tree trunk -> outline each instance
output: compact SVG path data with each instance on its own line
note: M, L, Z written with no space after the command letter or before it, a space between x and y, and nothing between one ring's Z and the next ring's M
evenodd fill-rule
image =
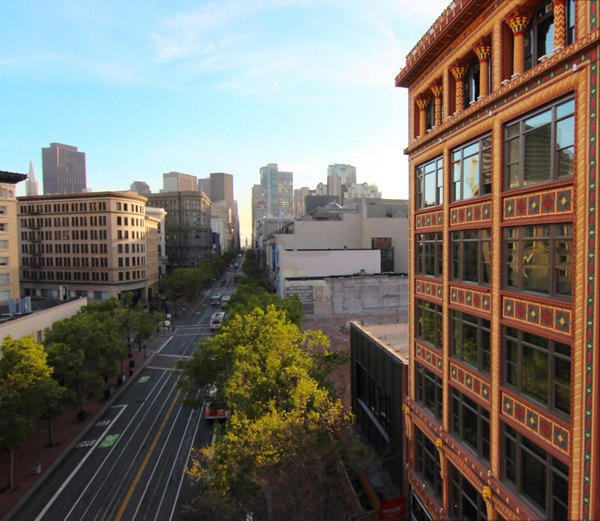
M14 487L14 450L10 449L12 450L9 450L10 460L9 464L8 485L8 489L13 491Z
M50 448L55 446L55 442L53 434L53 418L49 416L48 419L47 430L48 434L49 444Z

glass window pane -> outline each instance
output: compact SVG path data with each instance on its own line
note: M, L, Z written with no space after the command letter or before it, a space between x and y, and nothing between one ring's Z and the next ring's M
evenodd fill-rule
M522 483L523 491L536 503L545 511L546 509L546 471L545 464L527 450L521 449L522 453Z
M509 241L504 244L506 244L506 266L507 286L512 287L517 287L519 279L518 266L518 241Z
M464 176L463 197L464 199L480 195L479 188L480 181L479 154L465 159L464 164Z
M527 346L523 346L522 353L522 390L536 398L544 404L548 404L548 389L549 383L548 358L548 354L541 351Z
M478 330L476 326L465 322L463 325L463 360L477 368L478 366Z
M560 119L566 115L573 114L575 109L574 99L571 99L561 104L556 107L556 117Z
M534 241L524 241L523 246L523 289L528 290L549 293L549 269L550 261L549 257L550 245L548 240L536 240Z
M524 163L523 184L527 185L551 179L551 163L550 163L552 147L551 146L551 125L545 125L529 133L524 136Z
M569 147L574 145L574 136L575 132L574 127L574 117L572 116L557 122L556 127L556 148L559 149Z
M549 124L551 122L552 112L551 110L547 110L543 112L527 119L524 122L525 125L524 132L526 132L535 128Z
M570 376L571 366L570 361L558 358L555 358L554 391L555 408L566 413L570 413Z

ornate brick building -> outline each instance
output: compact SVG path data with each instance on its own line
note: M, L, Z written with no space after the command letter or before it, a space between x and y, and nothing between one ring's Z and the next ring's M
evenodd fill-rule
M411 211L410 216L410 383L404 406L408 451L406 467L413 515L418 519L600 519L599 429L599 311L597 120L599 30L596 1L550 0L454 0L407 56L405 65L396 78L396 86L409 88L409 142Z

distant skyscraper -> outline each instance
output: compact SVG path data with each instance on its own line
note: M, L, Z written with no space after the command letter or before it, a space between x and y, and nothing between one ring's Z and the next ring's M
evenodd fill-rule
M130 191L134 192L140 195L147 195L152 193L150 188L148 184L146 182L142 181L134 181L130 186Z
M302 216L306 213L305 208L305 197L310 194L310 187L302 187L294 190L294 214L297 216Z
M205 193L209 198L212 202L211 185L211 181L210 177L206 178L202 178L198 179L198 190Z
M342 204L345 202L345 195L349 187L356 184L356 167L345 164L333 164L328 166L327 183L327 195L331 195L338 196Z
M228 203L230 210L233 210L234 198L233 175L226 173L210 173L210 196L212 201L218 201L223 200Z
M192 175L178 172L169 172L163 174L163 192L192 191L198 191L198 181L197 177Z
M267 212L273 216L288 215L293 214L293 172L279 172L277 164L269 164L260 168L261 186L262 190L267 206Z
M39 195L39 186L37 181L36 181L32 162L30 161L28 177L26 183L26 196L35 196Z
M77 147L58 143L51 143L48 148L42 148L43 180L44 194L56 194L79 193L86 191L86 166L85 153L78 151Z

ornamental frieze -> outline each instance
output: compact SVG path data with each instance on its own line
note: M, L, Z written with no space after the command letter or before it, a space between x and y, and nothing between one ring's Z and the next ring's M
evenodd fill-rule
M443 224L443 212L440 210L431 212L416 214L415 217L415 226L416 230L420 230L424 228L440 228Z
M417 296L433 297L441 300L443 296L443 286L441 282L440 283L427 280L416 279L415 284L415 292Z
M489 405L491 398L491 390L489 382L475 374L475 372L471 372L460 366L454 363L450 363L450 380L456 384L460 388L476 395Z
M416 343L416 357L426 366L436 371L441 373L443 366L443 359L441 355L417 342Z
M459 305L470 309L488 313L491 311L491 297L489 293L481 291L454 286L450 286L450 302L455 305Z
M511 419L527 429L529 433L535 434L534 441L542 445L549 445L560 452L565 456L569 456L570 452L570 433L568 428L560 424L548 416L546 416L529 406L524 402L502 391L501 401L502 405L502 415Z
M491 222L491 202L489 201L479 203L456 207L451 208L450 213L450 227L454 226L473 223L486 222Z
M569 186L546 191L522 195L505 197L503 200L503 220L508 221L512 219L545 217L573 212L573 188Z
M549 305L516 298L512 297L504 296L502 300L502 318L522 323L526 325L539 327L559 334L568 336L572 334L572 313L569 308Z

